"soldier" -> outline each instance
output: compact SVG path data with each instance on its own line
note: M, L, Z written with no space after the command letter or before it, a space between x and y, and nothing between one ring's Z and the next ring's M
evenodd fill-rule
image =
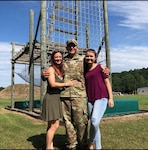
M64 66L65 74L64 81L67 81L69 78L74 79L78 81L78 84L72 87L69 87L65 88L65 90L61 92L61 96L62 104L63 114L66 130L67 141L67 145L66 145L68 149L76 149L77 145L80 148L86 149L87 139L87 135L88 117L87 110L86 93L84 79L84 75L83 68L84 70L83 63L83 56L81 56L77 53L78 49L78 45L77 41L73 39L69 39L66 43L66 48L68 52L67 56L64 59Z

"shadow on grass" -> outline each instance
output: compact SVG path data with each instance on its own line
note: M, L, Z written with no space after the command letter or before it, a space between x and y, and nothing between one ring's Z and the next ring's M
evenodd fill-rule
M65 135L57 134L56 134L54 138L54 147L60 149L64 149L65 150L66 149L65 145L66 141L66 136Z
M46 134L41 134L39 135L35 135L31 137L30 137L26 140L32 142L33 147L36 149L46 149ZM66 137L67 136L63 135L56 134L54 138L54 142L53 140L54 144L54 147L57 149L65 149L66 147L65 148Z
M33 142L32 143L33 147L36 149L46 149L46 134L42 134L38 135L35 135L28 138L27 141Z

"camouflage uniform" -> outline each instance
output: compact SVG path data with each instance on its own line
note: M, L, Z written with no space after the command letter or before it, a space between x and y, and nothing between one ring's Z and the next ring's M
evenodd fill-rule
M83 70L83 57L77 54L75 54L73 58L68 58L68 56L65 57L64 66L65 74L64 81L66 81L70 79L75 79L79 81L75 86L68 87L63 91L61 93L62 106L64 119L66 129L67 141L67 148L71 149L72 148L76 147L77 145L81 147L85 145L86 147L87 137L87 131L88 119L87 110L86 93L84 81Z

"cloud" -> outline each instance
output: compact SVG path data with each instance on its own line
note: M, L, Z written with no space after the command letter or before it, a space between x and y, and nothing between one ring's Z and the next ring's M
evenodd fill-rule
M10 52L12 48L10 47L12 47L10 43L6 42L0 42L0 52Z
M107 1L108 3L108 10L115 16L119 16L123 18L123 20L120 20L118 24L120 26L126 27L134 29L144 30L147 29L148 23L148 16L147 18L148 10L148 1Z
M107 1L108 7L108 15L110 16L111 40L110 38L111 44L111 49L110 47L111 53L111 68L112 72L118 72L131 70L136 69L146 68L148 67L148 63L147 59L148 55L147 50L148 52L148 45L146 39L147 39L147 35L148 27L147 29L148 23L148 16L147 18L148 11L147 6L148 8L148 1Z
M1 77L0 88L1 86L4 87L9 86L11 83L11 64L12 52L11 54L12 49L12 45L10 43L6 42L0 42L0 71ZM25 66L23 65L15 65L15 71L18 72ZM19 83L24 82L21 78L16 75L15 74L15 79L16 83ZM16 46L15 48L15 52L19 51L20 49L20 47Z
M125 70L126 71L136 69L147 68L148 66L148 60L147 62L148 55L147 50L148 52L148 47L136 46L123 46L119 48L112 48L111 51L111 64L112 72L120 72Z
M11 48L12 50L10 43L2 42L0 42L0 65L1 71L3 68L7 69L6 66L8 65L9 67L10 62L11 52Z

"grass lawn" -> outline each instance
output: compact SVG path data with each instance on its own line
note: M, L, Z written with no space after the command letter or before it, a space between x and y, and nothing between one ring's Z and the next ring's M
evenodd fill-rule
M46 122L36 119L24 114L15 112L14 111L4 110L5 106L10 106L11 102L8 100L0 99L0 131L1 135L0 146L1 149L34 149L45 148L46 130L46 126L47 128ZM148 149L148 115L141 115L140 117L136 117L124 119L102 120L100 125L102 137L102 145L103 149ZM55 148L59 149L63 148L64 149L65 148L64 144L66 139L65 134L65 128L61 125L57 132L55 136L54 143ZM133 95L124 96L116 97L114 98L137 98L138 100L139 105L139 109L144 110L148 110L148 95L141 96Z

